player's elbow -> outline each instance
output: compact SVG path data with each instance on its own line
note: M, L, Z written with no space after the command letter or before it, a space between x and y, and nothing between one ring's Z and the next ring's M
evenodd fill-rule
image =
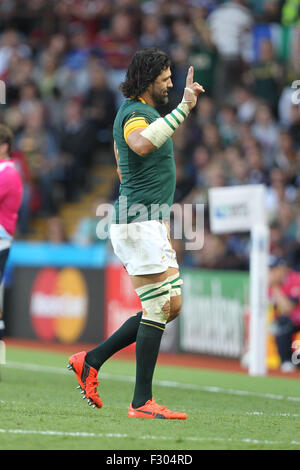
M135 144L133 149L135 153L136 153L140 156L144 157L146 156L153 151L148 144L141 141Z
M152 143L147 139L142 137L139 133L133 133L129 135L128 140L128 144L131 149L138 155L143 157L156 150L156 146L155 148Z
M137 153L139 153L137 154L143 157L147 156L150 152L151 154L151 150L144 146L142 146Z

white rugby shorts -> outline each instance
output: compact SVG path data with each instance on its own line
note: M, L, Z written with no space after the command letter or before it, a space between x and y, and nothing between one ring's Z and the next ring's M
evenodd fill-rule
M151 221L135 222L128 224L111 224L110 229L110 236L112 245L115 253L125 267L129 275L145 275L165 272L170 266L179 269L176 257L176 253L171 244L168 226L168 222L163 222L156 220L149 220Z

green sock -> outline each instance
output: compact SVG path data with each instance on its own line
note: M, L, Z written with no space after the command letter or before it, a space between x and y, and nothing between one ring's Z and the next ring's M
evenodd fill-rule
M133 400L132 403L133 408L137 408L144 405L147 401L152 399L152 380L160 346L161 340L165 327L165 325L142 318L139 327L136 339L136 381Z
M136 341L137 334L140 322L142 316L142 312L138 312L137 314L131 317L123 323L123 325L106 340L95 348L87 353L86 362L92 367L99 370L102 364L109 358L118 351L128 346Z

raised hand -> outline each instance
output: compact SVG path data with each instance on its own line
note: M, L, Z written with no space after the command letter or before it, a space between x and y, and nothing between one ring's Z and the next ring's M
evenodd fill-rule
M187 74L186 81L186 86L184 92L183 99L182 101L187 103L187 104L190 110L191 109L196 106L198 95L205 92L204 88L198 83L194 81L194 70L193 66L190 66Z

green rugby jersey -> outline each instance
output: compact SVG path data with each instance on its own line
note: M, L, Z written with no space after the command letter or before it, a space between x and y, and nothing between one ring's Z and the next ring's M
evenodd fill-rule
M151 106L141 101L126 99L121 106L115 118L113 129L113 136L118 150L119 158L119 166L122 179L119 197L115 204L116 219L114 223L130 223L134 221L168 219L170 210L162 211L157 210L159 206L167 205L169 210L173 202L176 182L176 171L173 148L173 142L171 138L166 141L164 145L146 156L141 156L135 153L128 145L125 140L123 130L126 121L136 116L144 118L150 124L157 119L161 117L157 110ZM137 204L142 204L146 210L139 212Z

